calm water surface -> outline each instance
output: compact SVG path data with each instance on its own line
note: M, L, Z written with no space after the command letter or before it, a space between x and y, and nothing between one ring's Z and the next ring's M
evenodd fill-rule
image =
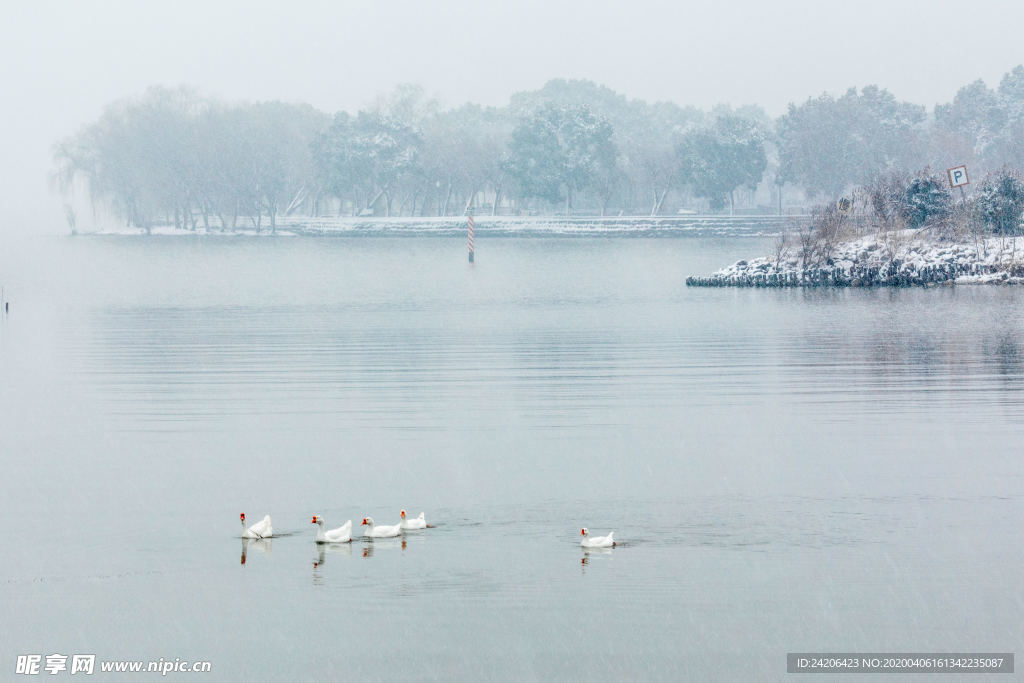
M684 278L771 249L765 238L494 238L478 240L478 263L467 265L461 237L322 239L41 238L0 255L0 276L13 306L0 325L0 517L4 533L0 579L0 678L12 677L17 653L96 653L99 659L211 660L216 680L443 679L783 680L787 651L1019 651L1023 639L1024 289L966 287L897 291L782 291L685 288ZM392 524L403 507L438 525L398 540L316 549L309 519L321 513L331 526L367 515ZM255 520L272 513L277 539L245 545L238 537L241 511ZM601 535L614 528L621 547L587 555L577 546L581 525Z

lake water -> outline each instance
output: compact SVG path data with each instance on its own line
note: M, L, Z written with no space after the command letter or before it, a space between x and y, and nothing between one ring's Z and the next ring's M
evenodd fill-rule
M12 306L0 323L0 517L2 524L0 678L14 677L16 654L96 653L98 660L210 660L213 680L541 679L779 680L789 651L1015 652L1024 638L1024 465L1024 289L972 287L873 291L686 289L683 279L771 249L769 239L754 237L490 237L480 231L476 265L466 264L463 237L237 238L39 238L0 254L0 277ZM437 526L399 539L317 550L309 518L324 514L330 527L371 514L379 524L394 523L403 507ZM270 512L278 538L246 546L239 538L239 512L253 521ZM614 528L619 548L587 555L578 545L582 525L601 535Z

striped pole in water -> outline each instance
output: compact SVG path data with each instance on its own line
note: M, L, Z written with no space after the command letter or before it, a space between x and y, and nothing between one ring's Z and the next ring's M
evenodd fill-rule
M472 264L474 261L474 220L472 214L472 207L470 206L468 210L468 261Z

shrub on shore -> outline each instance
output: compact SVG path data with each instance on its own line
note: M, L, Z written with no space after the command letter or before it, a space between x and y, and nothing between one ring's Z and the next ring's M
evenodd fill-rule
M940 223L952 213L953 203L951 193L944 179L926 169L918 174L908 184L903 194L901 212L909 227L919 228Z
M1009 235L1016 235L1020 228L1021 220L1024 215L1024 179L1018 171L1006 168L990 174L980 184L974 205L976 218L982 222L987 230L994 234Z
M860 203L864 205L866 214L879 229L901 229L905 227L905 214L904 207L907 190L911 182L911 175L897 168L875 175L862 187L854 191L854 197L862 199Z
M862 186L855 189L849 199L845 198L815 207L810 218L794 222L789 232L779 237L774 247L774 260L777 266L784 261L794 259L801 269L830 266L838 247L843 243L874 232L883 253L894 259L901 253L907 239L906 229L925 230L932 239L946 241L973 239L978 253L987 255L986 235L1014 236L1019 232L1024 212L1024 177L1017 171L1005 168L987 176L978 186L975 196L961 201L955 199L944 177L927 169L912 174L896 169L877 174Z

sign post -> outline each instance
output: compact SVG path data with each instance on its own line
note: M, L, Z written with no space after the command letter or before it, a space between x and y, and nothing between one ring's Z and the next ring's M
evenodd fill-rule
M961 197L965 202L965 194L964 187L970 183L966 165L961 165L947 170L948 177L951 188L959 188L961 193Z

